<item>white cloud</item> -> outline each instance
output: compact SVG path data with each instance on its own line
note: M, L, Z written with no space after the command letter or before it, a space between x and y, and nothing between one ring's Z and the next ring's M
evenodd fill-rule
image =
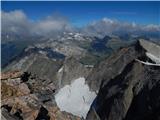
M19 10L14 10L16 11L7 12L3 12L2 10L1 15L2 29L2 33L17 33L21 34L24 33L28 33L30 25L29 21L28 21L27 17L23 12Z
M144 26L143 29L147 31L160 31L160 26L155 25L151 24L150 25Z
M23 36L31 35L50 36L56 36L68 31L79 31L79 29L72 26L66 18L61 15L54 14L43 19L37 20L39 21L34 21L28 18L24 12L20 10L16 10L14 11L6 12L2 11L1 14L2 24L1 22L2 28L2 34L15 34ZM160 30L160 26L158 25L144 25L146 26L139 25L133 22L133 23L122 22L117 20L107 18L103 18L103 19L90 23L81 29L80 31L88 35L103 37L103 36L113 34L125 34L127 33L139 35L146 35L157 36L159 37Z
M106 35L115 34L115 33L118 34L128 33L135 34L139 35L143 33L144 34L149 34L153 33L158 35L158 34L160 31L160 26L158 25L139 25L134 22L131 23L123 22L120 21L107 18L104 18L98 21L95 21L89 24L84 28L81 30L85 33L90 35L94 35L97 36L102 37Z
M48 34L49 35L57 34L61 32L68 31L70 31L72 29L67 20L64 18L60 16L56 16L58 15L54 16L49 16L46 18L42 20L37 22L36 24L35 22L35 27L33 28L33 32L35 32L37 34L44 35Z
M19 35L39 35L44 36L53 35L53 36L61 33L65 31L70 31L72 29L67 20L67 19L60 15L55 15L49 16L43 19L38 21L34 21L34 22L28 18L24 12L20 10L14 10L16 11L6 12L2 11L1 13L2 23L2 32L3 34L7 33L11 34L13 33Z

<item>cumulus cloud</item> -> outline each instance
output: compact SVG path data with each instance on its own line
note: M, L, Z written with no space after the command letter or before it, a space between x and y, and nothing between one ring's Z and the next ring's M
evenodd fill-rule
M36 24L35 22L35 25L33 29L33 33L41 35L47 35L45 34L52 35L59 34L65 31L72 31L72 28L66 18L63 17L59 15L52 15L54 16L49 16L46 18L42 20L37 22Z
M32 35L32 36L36 35L43 36L47 36L49 35L54 36L59 34L65 31L71 31L72 29L72 28L69 23L67 19L66 18L62 16L57 14L53 14L52 16L48 16L45 18L37 21L33 21L29 19L23 11L19 10L14 10L16 11L6 12L2 11L1 13L2 23L2 33L5 34L9 33L10 34L24 35L28 35L28 36Z
M159 36L160 30L160 26L158 25L139 25L133 22L133 23L122 22L117 20L106 18L104 18L98 21L95 21L89 24L84 28L83 29L82 31L87 34L90 35L92 35L102 37L106 35L115 34L126 34L141 35L145 34L148 35L153 34Z
M2 33L17 33L21 34L24 33L28 33L29 29L31 25L27 18L27 17L23 12L19 10L14 10L16 11L7 12L3 12L2 10L1 15L2 29Z

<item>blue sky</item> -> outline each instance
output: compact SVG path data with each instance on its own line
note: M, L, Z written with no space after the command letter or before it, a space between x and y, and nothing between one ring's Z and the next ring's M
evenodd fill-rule
M144 25L149 24L160 24L160 2L136 2L138 1L132 2L113 2L115 1L109 2L105 1L97 2L96 1L92 2L80 1L73 2L68 2L58 1L60 2L47 1L43 2L43 1L36 2L30 1L24 2L26 1L4 1L6 2L2 2L2 10L6 12L12 11L15 10L22 10L29 18L30 19L34 20L38 20L50 15L54 14L52 13L57 13L62 15L68 18L69 20L73 25L80 26L86 25L88 23L101 19L105 17L112 19L114 19L125 22L135 22L135 23Z

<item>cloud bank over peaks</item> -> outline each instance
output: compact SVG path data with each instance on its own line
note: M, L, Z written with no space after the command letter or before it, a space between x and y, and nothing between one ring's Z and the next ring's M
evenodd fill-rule
M158 25L139 25L133 22L134 23L121 22L117 20L107 18L103 18L103 19L96 21L95 21L91 23L84 27L82 31L87 34L90 35L92 35L102 37L106 35L115 34L119 34L117 35L124 34L129 34L138 35L157 34L155 35L159 36L160 28L160 26Z
M35 22L35 25L33 29L33 33L35 33L39 35L51 35L49 36L60 34L66 31L72 31L72 28L66 18L63 17L59 15L52 15L54 16L49 16L42 20L37 22L36 24Z
M11 34L24 35L28 36L30 35L35 36L33 35L46 36L54 36L58 34L63 33L65 31L72 31L72 27L70 26L69 22L66 18L62 16L57 14L53 14L52 16L47 16L46 18L36 21L30 20L23 11L19 10L15 10L15 11L6 12L2 11L1 13L2 23L2 33L5 34Z
M23 12L19 10L14 10L16 11L7 12L3 12L2 10L1 15L2 29L2 33L19 33L17 34L27 33L31 30L28 29L32 26L31 24L27 18L27 17Z
M95 36L99 37L103 37L106 35L112 35L110 34L119 35L127 34L138 35L147 35L153 37L160 37L160 25L139 25L135 23L122 22L114 19L104 18L100 20L94 21L89 23L85 26L81 28L78 28L70 23L67 18L59 14L55 14L45 17L45 18L34 21L28 18L26 14L23 11L19 10L14 10L16 11L4 12L6 11L1 11L2 34L7 34L25 36L37 36L54 37L58 36L64 33L65 32L77 32L77 31L87 35Z

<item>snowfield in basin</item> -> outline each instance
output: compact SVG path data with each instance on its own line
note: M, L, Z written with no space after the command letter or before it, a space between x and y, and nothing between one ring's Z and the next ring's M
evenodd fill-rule
M60 89L58 93L55 95L55 99L57 104L61 111L65 111L74 115L81 117L86 118L86 116L89 110L92 103L96 96L95 92L91 92L87 84L85 84L85 78L82 77L75 80L70 84L72 85L67 85Z

